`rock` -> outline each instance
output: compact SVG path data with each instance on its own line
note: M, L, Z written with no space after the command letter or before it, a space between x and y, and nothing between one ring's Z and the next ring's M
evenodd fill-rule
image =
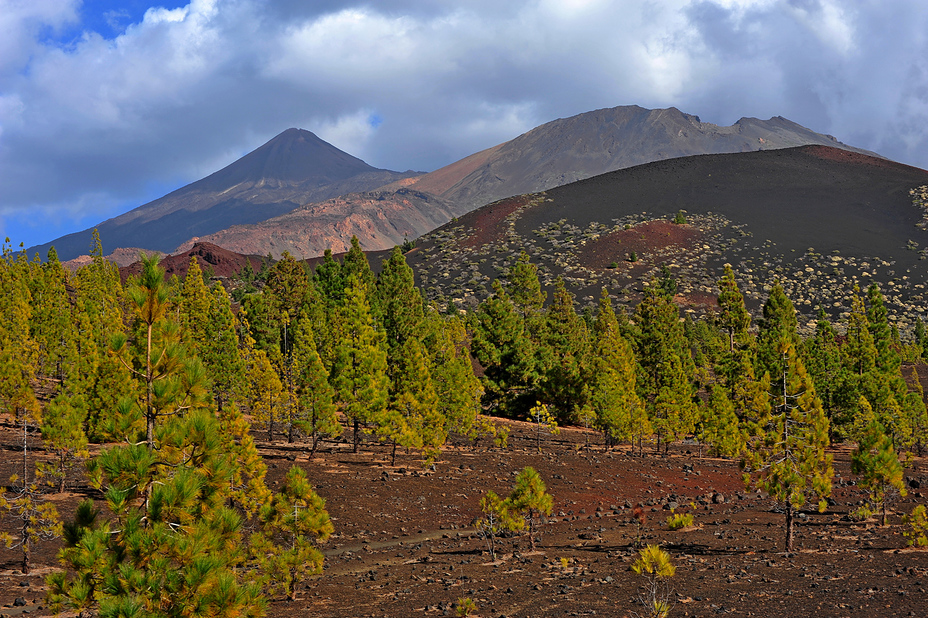
M721 504L726 502L725 496L723 494L719 493L715 493L712 498L712 502L715 504Z
M26 600L22 597L17 597L13 602L13 606L16 607L22 607L26 605Z

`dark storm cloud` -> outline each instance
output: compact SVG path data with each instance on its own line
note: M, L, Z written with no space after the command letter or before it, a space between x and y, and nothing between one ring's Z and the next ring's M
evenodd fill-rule
M11 35L0 41L0 215L8 231L27 231L22 221L49 219L74 224L92 216L111 216L222 167L290 126L305 128L377 167L431 170L556 118L614 105L675 106L708 121L727 125L740 117L781 115L842 140L915 165L928 166L928 71L925 35L928 18L920 0L892 2L744 1L711 2L631 0L617 2L549 0L471 3L400 0L359 3L329 1L195 0L179 10L152 10L115 39L90 32L63 45L46 36L50 29L74 28L80 4L63 0L37 0L29 4L0 0L0 27ZM42 241L70 230L46 230Z

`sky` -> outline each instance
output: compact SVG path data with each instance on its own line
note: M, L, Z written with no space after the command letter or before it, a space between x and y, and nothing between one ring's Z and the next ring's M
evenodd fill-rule
M742 117L784 116L809 128L907 164L928 168L928 4L923 0L389 0L358 2L331 0L164 0L0 0L0 237L28 247L101 222L220 169L290 127L302 128L378 168L430 171L507 140L548 121L606 107L632 104L654 109L673 106L713 124L730 125Z

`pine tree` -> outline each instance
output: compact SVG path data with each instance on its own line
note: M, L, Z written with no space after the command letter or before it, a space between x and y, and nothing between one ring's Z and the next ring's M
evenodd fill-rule
M798 349L800 342L797 330L797 321L794 308L779 282L775 282L763 307L763 320L760 325L757 341L755 375L762 378L766 374L770 374L774 390L779 388L775 380L784 372L783 358L780 352L781 341L785 339L790 342L794 349Z
M742 432L746 436L756 436L764 431L764 425L770 412L770 377L767 373L759 380L755 377L752 359L748 354L743 354L740 359L741 365L736 382L732 385L731 394L731 399L740 423Z
M163 616L196 615L223 617L255 617L263 615L264 603L258 586L245 568L248 558L242 533L243 518L229 504L238 464L215 417L209 411L195 410L185 415L168 417L156 427L159 451L150 451L144 443L107 447L90 465L91 484L104 495L108 516L101 516L90 499L80 504L75 521L65 527L65 547L60 554L61 560L73 573L55 572L48 578L50 603L55 612L64 610L108 616L159 615Z
M350 284L349 280L353 277L357 278L364 286L370 313L376 328L381 328L382 310L376 292L376 277L371 269L366 255L360 246L357 236L352 236L349 250L344 256L342 267L342 271L345 283L345 289Z
M742 347L747 344L748 334L751 318L745 306L743 297L738 287L733 270L730 264L725 264L723 277L719 280L718 284L720 291L717 300L720 310L719 323L728 335L730 352L734 352L737 344Z
M658 438L657 449L662 440L673 440L693 430L696 416L696 407L693 401L693 386L689 379L695 369L683 333L677 308L668 296L662 292L656 281L652 281L637 309L636 320L640 331L636 347L640 370L638 386L639 394L646 403L651 423ZM669 442L665 442L665 449L669 446Z
M762 435L749 441L742 464L745 471L744 479L746 486L752 485L767 492L776 501L786 505L786 551L793 551L794 525L794 510L800 508L811 498L819 498L819 511L825 511L833 477L832 456L824 451L829 443L829 426L810 378L787 333L783 332L779 347L784 369L779 378L780 387L775 406L763 425L764 431Z
M336 437L341 434L342 428L337 417L337 408L333 402L335 394L328 380L329 376L317 351L312 329L312 325L308 314L304 311L296 325L294 337L293 355L295 368L294 378L298 396L298 408L297 421L304 431L309 434L312 440L312 447L310 458L315 454L320 436Z
M382 331L376 330L368 301L368 286L356 276L350 276L345 293L345 304L341 314L341 321L345 334L338 346L333 381L337 398L345 415L354 427L353 452L357 452L360 440L360 429L362 424L372 423L376 424L386 409L389 385Z
M180 340L180 329L177 323L169 318L169 290L164 281L164 272L158 264L158 254L148 256L141 254L142 271L138 278L130 284L127 295L136 317L136 337L134 343L135 359L132 358L128 339L124 333L115 334L111 343L112 349L125 367L138 377L142 387L140 395L141 415L145 425L145 440L149 450L155 450L155 429L159 419L193 409L205 407L206 401L206 381L203 366L196 357L189 357Z
M546 314L545 342L552 358L545 377L544 386L545 399L555 406L558 418L563 422L577 405L583 405L582 394L584 378L588 372L587 363L590 354L589 335L584 321L576 314L573 295L567 291L563 279L559 276L555 283L555 290L552 303Z
M533 372L539 382L551 369L555 360L553 351L548 343L547 322L544 306L548 295L541 289L537 266L531 263L530 256L523 250L515 264L507 271L504 279L506 292L516 311L521 318L524 335L530 342L529 349L532 355ZM526 397L526 402L533 400Z
M35 413L23 411L18 420L22 428L23 451L21 471L23 475L13 474L10 478L10 485L0 489L0 522L9 516L19 521L12 526L19 536L13 535L6 531L0 533L0 540L10 549L19 548L22 556L21 569L24 575L31 574L31 552L37 541L53 539L61 535L62 527L55 505L44 499L35 474L30 474L32 467L29 456L29 436L30 426L36 422Z
M510 414L520 409L527 410L530 402L536 400L536 389L541 379L534 346L526 332L523 320L499 280L493 282L494 294L482 302L476 311L472 347L472 352L485 370L484 383L488 404Z
M591 373L589 381L589 401L596 418L596 426L603 434L607 445L611 446L621 441L640 439L651 432L647 417L635 388L636 375L634 354L631 346L622 335L607 291L603 289L599 305L599 311L594 325L595 343ZM648 428L642 432L642 423Z
M456 316L442 316L437 310L431 309L425 318L426 332L423 341L430 358L430 372L437 399L437 409L444 419L445 429L463 436L472 437L476 429L475 424L480 411L480 399L484 389L475 374L467 346L469 341L465 327L461 319Z
M340 306L343 301L346 284L346 277L341 264L333 256L331 249L325 249L323 260L316 268L315 280L318 291L326 304L332 306Z
M93 230L93 243L89 251L91 262L78 270L75 277L77 293L77 311L87 314L93 330L93 337L96 344L102 351L108 349L110 333L122 329L124 292L121 283L118 268L115 264L105 260L99 234Z
M550 515L553 507L553 497L547 493L545 484L538 473L531 467L525 467L516 477L512 491L507 499L509 503L509 509L512 513L520 514L528 525L530 546L533 552L536 547L536 531L542 517Z
M407 448L423 448L428 453L426 458L431 459L446 439L447 434L444 425L444 419L437 410L437 400L429 369L427 356L421 343L416 338L412 337L406 340L402 351L401 360L391 392L390 402L386 411L378 425L377 432L381 437L392 442L391 466L395 464L396 449L398 445Z
M913 365L911 372L912 380L915 386L914 390L906 394L905 405L906 413L910 418L913 431L913 440L914 444L917 448L919 456L923 454L924 445L928 442L928 413L924 401L924 392L916 369Z
M711 454L723 457L734 457L740 455L745 445L745 441L734 406L728 396L727 390L720 385L715 385L711 388L710 399L701 406L701 416L698 437L701 443L709 446Z
M867 290L868 308L866 314L876 353L875 363L880 372L891 374L898 373L901 363L901 358L898 352L898 343L894 341L894 330L888 320L888 314L881 291L877 283L872 283Z
M36 463L37 475L59 491L64 492L69 472L89 457L88 441L83 428L83 422L86 416L86 409L82 396L72 396L62 393L57 396L48 406L41 418L40 427L46 452L52 456L51 460Z
M206 348L209 338L207 324L213 317L214 308L212 295L204 282L201 269L195 256L191 256L190 261L178 303L179 320L183 328L185 339L190 342L192 349L202 358L202 351Z
M274 306L278 308L285 324L296 321L304 304L310 284L304 268L289 252L285 251L280 258L269 271L265 293L275 296Z
M251 378L251 396L250 400L252 415L256 423L266 424L267 430L267 441L273 442L274 423L281 420L284 414L285 400L285 389L271 360L263 349L255 349L250 356L249 374Z
M38 372L62 380L65 374L65 366L73 337L73 320L71 302L67 290L70 280L69 271L62 266L53 247L48 252L46 263L34 268L31 290L32 302L31 327L32 337L38 346L39 359Z
M28 416L38 417L39 405L31 384L36 373L38 361L38 346L31 336L29 326L32 311L29 284L29 265L22 252L15 258L8 245L4 244L0 261L0 406L16 418Z
M237 385L245 381L244 375L245 365L238 336L239 324L231 306L231 299L222 285L216 285L213 290L213 297L211 303L211 319L205 323L205 344L197 352L207 370L212 386L213 398L220 413L224 410L225 403L234 399Z
M859 377L875 370L877 353L873 338L870 332L869 323L864 306L859 287L855 286L850 313L848 319L846 340L842 349L846 364L851 371Z
M251 549L263 571L267 574L266 584L271 590L285 593L290 601L296 599L296 589L299 582L309 576L321 573L324 558L317 545L330 537L334 529L325 507L325 500L318 496L301 468L294 466L287 472L282 490L264 505L259 515L261 530L251 537Z
M388 347L388 354L391 364L398 358L398 352L409 338L419 336L424 318L422 295L415 286L413 272L399 248L395 247L388 259L384 261L380 275L377 280L376 289L378 300L383 316L383 326Z
M862 477L858 484L870 492L870 503L879 505L881 512L881 525L886 527L887 521L886 508L890 492L895 491L904 497L906 493L903 476L903 469L891 440L880 423L874 420L869 425L861 437L851 459L851 472Z
M848 399L847 389L848 377L842 364L841 350L838 344L838 336L824 312L820 310L815 332L813 336L803 341L801 351L803 360L823 404L823 408L833 427L847 422L846 415L852 404Z

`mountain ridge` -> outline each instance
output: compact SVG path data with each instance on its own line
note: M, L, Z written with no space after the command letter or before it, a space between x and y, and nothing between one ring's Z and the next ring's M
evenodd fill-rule
M133 247L170 253L190 238L215 232L236 224L252 224L289 212L302 205L352 192L369 190L405 178L417 176L422 172L396 172L376 168L322 140L307 130L290 128L218 171L96 226L105 244L114 248ZM62 260L70 260L86 252L90 246L92 227L28 249L29 254L39 252L42 256L53 245Z
M97 226L106 246L135 247L169 253L187 249L198 241L209 241L238 252L278 255L286 250L299 257L313 257L326 248L342 249L355 233L366 250L382 250L404 242L484 204L515 195L532 193L648 162L693 155L764 150L810 144L832 146L873 156L870 152L846 145L779 116L766 120L744 117L731 126L714 125L674 108L649 110L636 105L600 109L544 123L506 142L490 147L429 173L379 170L305 131L291 128L219 171ZM85 252L90 243L90 229L29 249L29 253L54 245L64 261Z
M363 248L374 251L387 249L421 233L410 220L438 221L439 225L483 205L510 196L536 192L644 163L690 155L763 150L807 144L833 146L871 156L879 155L838 142L834 137L814 132L779 116L766 121L744 117L732 126L717 126L674 108L650 110L633 105L591 111L545 123L507 142L485 149L420 177L405 179L379 189L378 201L398 219L397 224L346 225L344 220L323 226L310 204L250 227L241 225L200 238L240 252L261 252L260 238L275 257L284 249L301 258L313 257L328 248L338 251L347 247L351 234L357 234ZM365 210L370 198L360 195L341 197L345 221ZM418 191L431 197L426 200L410 200L402 195L388 196L389 191ZM407 214L401 204L420 211ZM296 238L301 234L314 234L314 239Z

